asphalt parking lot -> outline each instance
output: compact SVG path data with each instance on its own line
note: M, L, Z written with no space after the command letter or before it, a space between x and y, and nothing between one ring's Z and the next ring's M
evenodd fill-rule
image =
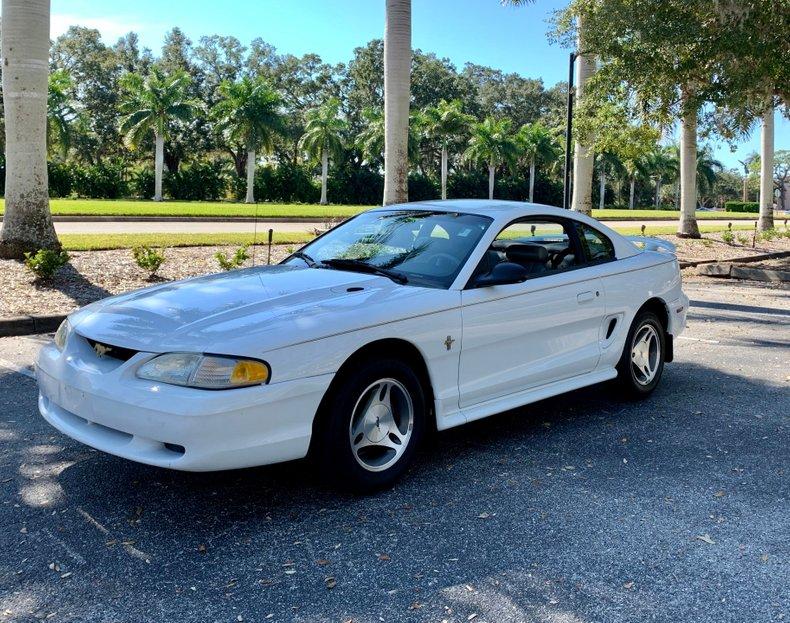
M752 622L790 619L790 292L731 282L691 282L686 289L693 301L687 330L657 392L645 403L622 402L606 385L585 389L447 432L426 448L414 469L394 490L359 499L320 488L302 463L214 474L185 474L147 467L93 451L52 430L37 414L35 381L26 374L37 344L33 338L3 338L0 347L0 621L328 621L533 622L574 623L613 621Z

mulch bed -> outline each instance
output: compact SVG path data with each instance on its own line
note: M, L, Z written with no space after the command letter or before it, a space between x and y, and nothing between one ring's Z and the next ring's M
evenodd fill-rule
M0 291L0 318L36 314L66 314L81 306L108 296L152 285L147 276L135 263L130 250L103 251L71 252L71 262L60 270L49 283L37 283L23 263L0 259L0 273L2 280ZM679 258L683 261L722 260L790 250L790 238L779 238L772 241L757 241L756 246L751 246L751 233L736 232L736 241L732 246L722 242L720 234L705 234L703 240L680 239L675 236L660 236L677 246ZM167 249L165 262L159 272L159 280L171 281L220 271L214 255L219 249L231 256L236 247L189 247ZM294 245L275 245L272 250L272 263L278 262L294 249ZM255 251L257 264L266 263L267 248L259 245ZM737 243L737 235L749 238L746 244ZM252 266L251 258L246 265Z

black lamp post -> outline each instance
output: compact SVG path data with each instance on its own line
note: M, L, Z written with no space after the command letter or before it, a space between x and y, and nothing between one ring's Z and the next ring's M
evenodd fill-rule
M573 107L574 97L574 67L577 56L577 52L571 52L569 56L569 75L568 79L567 112L565 142L564 184L563 208L570 209L571 189L571 152L572 130Z

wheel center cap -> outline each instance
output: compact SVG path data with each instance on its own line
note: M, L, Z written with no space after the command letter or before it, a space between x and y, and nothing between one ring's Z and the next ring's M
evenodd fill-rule
M389 409L384 404L377 404L372 406L365 415L364 428L364 433L367 439L372 443L379 443L389 432L389 423L391 416Z

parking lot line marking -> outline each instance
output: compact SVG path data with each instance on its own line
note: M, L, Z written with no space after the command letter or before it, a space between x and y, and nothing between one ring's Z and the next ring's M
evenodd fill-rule
M0 367L2 367L21 374L31 378L35 379L35 374L33 370L28 367L19 366L19 365L0 358Z

